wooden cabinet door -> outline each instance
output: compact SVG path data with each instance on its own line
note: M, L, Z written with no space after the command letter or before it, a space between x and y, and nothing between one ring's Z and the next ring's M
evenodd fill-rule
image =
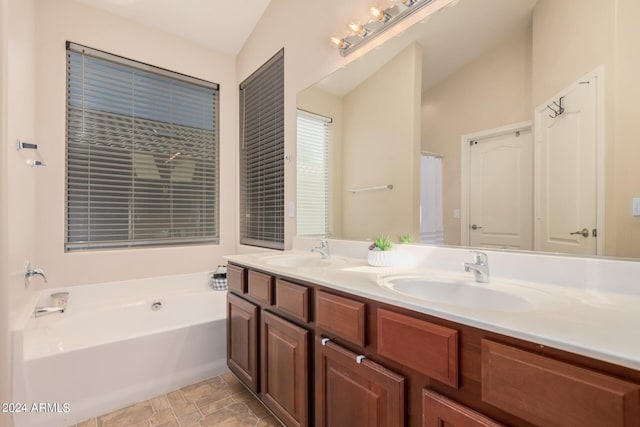
M261 356L262 364L262 398L265 404L288 426L308 426L309 378L309 332L275 315L265 311L262 315L262 352Z
M258 306L255 305L231 293L227 293L227 360L228 366L253 392L258 392L258 328Z
M430 390L423 390L423 427L504 427L504 426L477 412Z
M386 427L405 426L405 379L381 366L366 359L357 362L357 355L329 341L325 346L317 337L315 370L316 380L316 426L321 427L329 426L334 427L346 426L351 427Z

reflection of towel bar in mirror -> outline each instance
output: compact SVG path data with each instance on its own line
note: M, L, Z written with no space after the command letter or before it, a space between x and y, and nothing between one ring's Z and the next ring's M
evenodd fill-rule
M349 191L353 194L360 192L374 191L379 190L387 190L385 189L392 190L393 188L393 184L386 184L388 185L377 186L367 187L352 189Z

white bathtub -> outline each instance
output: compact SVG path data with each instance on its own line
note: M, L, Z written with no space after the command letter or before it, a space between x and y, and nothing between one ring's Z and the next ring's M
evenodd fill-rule
M226 292L215 291L208 287L207 273L194 274L46 290L39 295L37 305L48 305L51 292L70 291L67 311L63 314L56 313L37 318L28 317L21 328L14 330L14 354L13 403L26 404L27 413L13 415L16 427L65 426L178 388L226 372ZM51 404L42 412L31 412L34 404ZM160 301L162 308L152 311L151 304Z

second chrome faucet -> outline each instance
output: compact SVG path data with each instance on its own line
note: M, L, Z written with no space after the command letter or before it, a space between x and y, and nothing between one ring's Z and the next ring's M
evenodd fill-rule
M488 262L488 257L486 253L478 251L470 251L474 257L474 263L465 263L464 266L465 271L469 272L473 272L476 282L484 283L488 283L490 279L489 267Z
M317 252L321 254L323 260L324 259L329 259L330 257L330 252L328 242L327 240L321 240L320 242L320 246L318 246L311 248L311 252Z

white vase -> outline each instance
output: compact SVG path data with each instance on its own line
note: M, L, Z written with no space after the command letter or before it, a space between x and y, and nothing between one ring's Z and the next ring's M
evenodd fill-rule
M395 257L395 251L369 251L367 260L369 265L374 266L383 267L387 267L392 265Z

